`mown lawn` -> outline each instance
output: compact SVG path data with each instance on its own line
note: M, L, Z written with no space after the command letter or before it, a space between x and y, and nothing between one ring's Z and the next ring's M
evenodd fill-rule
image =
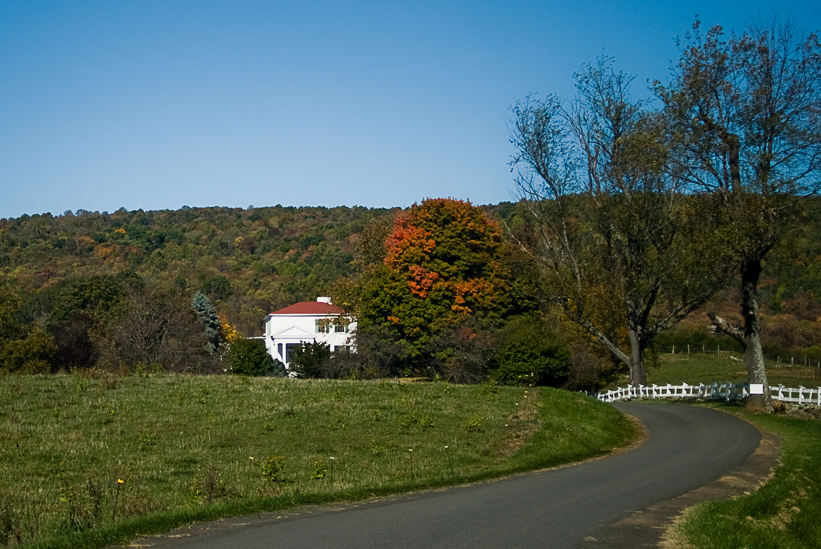
M631 425L610 406L573 393L548 389L450 385L441 383L315 381L227 376L208 377L161 375L121 377L102 375L8 376L0 381L0 545L33 544L39 547L102 547L197 520L286 508L302 504L346 500L469 481L560 464L605 453L630 441L634 435Z

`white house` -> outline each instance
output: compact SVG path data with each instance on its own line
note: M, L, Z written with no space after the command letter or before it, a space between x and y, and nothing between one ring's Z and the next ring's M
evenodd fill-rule
M276 311L268 315L265 322L265 341L268 352L275 360L279 360L289 369L292 352L304 343L322 342L327 344L331 350L352 349L353 335L357 323L340 308L332 304L329 297L318 297L315 302L300 302Z

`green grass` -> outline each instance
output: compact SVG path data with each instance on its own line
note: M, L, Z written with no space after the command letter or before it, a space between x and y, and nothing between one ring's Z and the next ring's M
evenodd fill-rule
M476 480L565 463L605 453L632 440L632 426L610 406L565 391L484 386L456 386L440 383L352 382L249 378L230 376L103 376L11 376L0 378L0 543L14 547L19 541L38 547L103 547L198 520L282 509L306 504L348 500ZM282 456L283 469L271 479L263 475L269 456Z
M660 367L649 368L647 374L648 384L664 385L668 383L675 385L686 383L693 385L727 381L737 383L745 382L747 378L745 363L742 355L723 352L721 356L699 353L659 354ZM800 365L778 364L767 360L768 383L773 386L781 384L787 387L814 387L821 386L821 369ZM607 388L613 388L628 384L625 377Z
M746 416L749 421L782 437L782 458L773 478L754 494L734 500L702 503L689 512L677 531L692 547L723 549L727 548L770 549L821 548L821 446L821 421L796 419L774 416ZM729 407L739 412L740 407Z

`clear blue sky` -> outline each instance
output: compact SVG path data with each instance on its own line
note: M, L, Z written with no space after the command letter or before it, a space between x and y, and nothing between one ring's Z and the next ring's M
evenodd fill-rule
M138 1L120 2L3 0L0 11L0 217L71 210L174 209L184 206L317 205L406 206L427 197L455 197L482 204L512 199L508 107L531 92L573 95L572 73L604 52L615 57L618 66L637 75L638 92L644 92L647 79L666 78L677 51L674 38L688 30L698 12L706 25L742 30L752 17L792 16L805 31L821 30L821 1L714 1L461 2L393 1L284 2Z

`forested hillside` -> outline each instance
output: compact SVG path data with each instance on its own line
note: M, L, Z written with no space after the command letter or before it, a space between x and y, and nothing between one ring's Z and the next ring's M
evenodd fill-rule
M390 215L392 211L361 208L298 208L277 206L268 208L237 209L223 208L183 208L176 211L117 211L112 214L82 211L56 216L47 214L0 220L0 270L18 283L23 294L56 295L68 287L100 278L126 278L136 275L150 287L183 293L201 290L242 333L250 335L261 329L261 318L271 310L326 292L333 281L350 273L357 239L363 228L374 219Z
M0 220L0 303L2 307L0 339L5 341L0 369L34 371L64 369L92 364L112 367L118 364L160 364L177 369L214 369L213 359L202 355L201 330L190 304L195 292L200 291L211 300L228 334L236 330L247 336L260 334L265 315L277 308L327 292L334 281L351 273L357 240L364 227L375 219L391 215L391 211L362 208L298 208L277 206L268 208L184 208L174 211L67 212L59 217L47 214Z
M399 209L292 207L239 208L184 208L174 211L67 212L59 217L47 214L0 220L0 340L16 342L5 344L0 369L38 371L64 369L92 364L109 367L124 363L188 364L182 357L202 355L201 326L191 308L191 300L198 290L210 299L227 333L236 330L244 336L259 335L265 315L279 307L333 292L338 281L355 276L363 261L356 261L364 230L377 225L388 228ZM821 199L807 199L803 230L767 264L764 279L764 336L768 353L786 353L792 348L821 360ZM705 328L709 324L703 311L688 319L682 326L659 337L657 348L715 341ZM526 222L518 204L503 203L482 208L502 223L502 239ZM719 292L706 310L716 309L732 319L737 310L734 284ZM152 347L134 335L141 330L164 343ZM386 233L372 230L367 238L384 238Z

